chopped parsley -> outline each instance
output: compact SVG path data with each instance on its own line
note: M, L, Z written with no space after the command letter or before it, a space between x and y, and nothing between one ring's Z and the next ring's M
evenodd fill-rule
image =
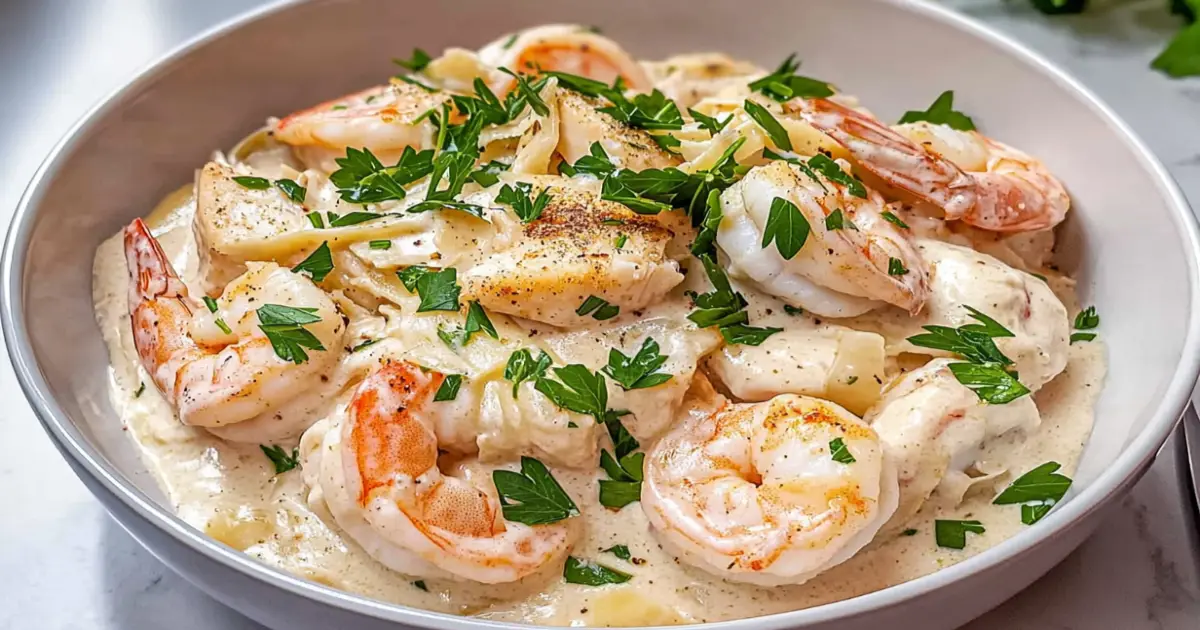
M994 320L971 306L964 305L971 317L979 322L955 328L931 325L923 327L926 332L906 339L915 346L950 352L961 356L967 361L950 363L948 367L958 381L976 393L983 401L993 404L1005 404L1030 393L1029 389L1020 383L1015 372L1011 371L1013 362L1000 351L993 340L994 338L1013 337L1012 333Z
M370 212L355 211L342 215L331 212L326 212L330 228L346 227L381 218L387 215Z
M536 378L535 388L559 407L573 412L592 416L599 423L605 422L613 414L607 409L608 398L605 378L599 373L590 371L586 366L579 364L571 364L564 367L553 369L555 380L544 374Z
M721 192L716 189L711 189L708 194L706 206L707 210L699 223L699 231L696 238L691 246L690 251L693 255L715 254L714 245L719 227L723 218L723 214L721 198Z
M619 306L613 305L601 298L591 295L575 310L578 316L586 316L590 314L592 318L598 321L602 321L613 318L619 314Z
M260 322L260 327L271 344L277 356L284 360L299 364L308 360L308 355L305 350L325 351L324 347L314 334L303 326L319 322L321 318L316 315L317 308L297 308L281 305L267 304L255 310Z
M891 211L885 211L881 213L882 218L898 227L905 229L910 229L908 225Z
M746 100L743 105L746 112L766 133L775 146L786 151L792 151L793 147L788 132L774 116L771 112L761 105L750 100Z
M1043 464L1027 472L1016 479L992 501L995 505L1022 504L1022 522L1027 525L1032 525L1046 515L1064 496L1072 484L1072 479L1056 472L1062 467L1056 462L1051 461Z
M908 274L909 270L905 267L900 259L893 257L889 258L888 270L888 274L892 276L902 276Z
M536 360L529 349L523 348L512 353L507 361L504 372L504 378L513 383L513 397L518 398L518 386L524 381L536 381L542 378L552 363L552 359L548 353L541 351Z
M621 233L614 241L614 245L617 250L621 249L627 244L628 240L628 235Z
M392 59L393 63L415 73L423 71L432 61L431 55L419 48L415 48L408 59L396 58Z
M470 175L470 179L484 187L489 187L499 182L498 174L509 170L511 165L494 160L485 164L481 164L477 170L473 171Z
M324 229L325 227L324 221L319 212L312 212L305 215L314 229Z
M1096 329L1100 323L1100 318L1094 306L1090 306L1076 315L1074 322L1074 326L1077 331L1088 331ZM1097 335L1093 332L1073 332L1070 337L1070 343L1074 343L1082 341L1090 341L1095 339Z
M829 442L829 446L831 453L831 458L836 462L846 464L851 464L856 462L855 457L850 452L844 442L843 438L838 437Z
M231 179L240 185L246 188L254 190L265 190L269 188L271 184L269 180L261 177L245 176L236 176Z
M424 580L418 580L413 582L412 581L412 585L420 590L427 592L429 590Z
M576 505L543 463L533 457L521 457L521 471L497 470L493 472L493 481L500 498L504 519L529 525L542 525L564 520L580 513Z
M898 120L899 124L903 124L923 121L948 126L959 131L971 131L977 129L972 119L961 112L954 110L953 105L954 95L953 91L945 91L933 102L927 110L921 111L908 111Z
M713 291L694 295L693 300L697 308L687 318L701 328L716 326L727 343L756 346L761 344L765 339L782 330L778 328L761 328L748 326L748 315L744 309L748 305L743 295L734 291L725 273L717 264L711 254L698 256L713 287Z
M303 204L306 198L306 188L302 186L293 180L284 178L275 181L275 185L291 200L296 203Z
M435 402L451 401L455 400L462 384L463 376L459 374L447 374L435 393L433 400Z
M381 339L368 339L352 347L350 350L351 353L355 353L379 342Z
M563 577L567 583L591 586L600 586L608 584L618 584L627 582L632 578L631 574L625 573L591 561L579 559L569 555L564 566Z
M137 390L135 390L134 395L135 398L140 398L144 392L146 388L145 382L140 382Z
M274 467L276 475L284 473L296 468L299 464L299 457L298 448L293 448L290 454L278 445L259 445L262 451L272 463Z
M799 208L792 202L781 197L776 197L772 201L762 240L761 247L766 249L774 239L779 253L785 260L790 260L796 256L805 243L811 230L811 226Z
M826 155L818 153L807 161L808 166L818 171L830 181L846 187L849 193L853 196L864 199L868 197L866 189L862 182L853 176L843 171L836 161Z
M427 270L418 277L415 283L416 293L421 297L417 312L443 311L456 311L460 310L459 297L462 288L457 284L457 270L451 267L437 271ZM411 267L403 271L408 271Z
M788 57L770 74L749 84L750 89L761 93L777 101L784 102L796 97L807 98L823 98L835 94L831 84L820 80L794 74L800 64L795 59L796 55L792 54Z
M334 266L330 249L327 241L325 241L302 261L291 269L296 273L308 273L314 282L322 282L329 273L333 270Z
M468 313L464 327L450 332L443 331L439 326L438 335L450 347L462 347L468 344L475 333L483 332L494 339L499 339L496 329L481 304L476 301L470 301L468 307Z
M433 169L433 150L415 151L411 146L405 148L396 164L386 168L367 148L357 149L350 147L346 148L346 156L334 159L339 168L330 175L330 180L337 188L342 199L351 203L362 204L404 199L407 193L404 187L430 174Z
M610 553L622 560L629 561L633 558L630 550L627 545L619 544L603 550L601 551L605 553Z
M407 291L411 293L416 293L418 280L425 275L433 271L424 265L414 265L401 269L397 270L396 274Z
M857 227L852 220L845 216L842 209L836 209L826 217L825 222L826 229L831 231L836 230L847 229L858 231Z
M966 533L982 534L986 531L980 521L974 520L935 520L935 538L937 545L941 547L961 550L966 547Z
M692 109L688 109L688 113L702 128L708 130L711 136L715 136L721 132L729 123L734 116L727 114L722 117L710 117Z
M667 357L661 354L659 345L654 339L647 337L636 354L632 357L627 356L615 348L610 349L607 365L601 370L616 382L625 390L644 389L663 384L672 379L672 374L657 371L666 363Z
M522 223L529 223L535 220L540 216L551 199L546 189L542 189L536 197L531 199L532 185L526 182L519 182L514 185L504 184L496 198L497 202L509 205Z

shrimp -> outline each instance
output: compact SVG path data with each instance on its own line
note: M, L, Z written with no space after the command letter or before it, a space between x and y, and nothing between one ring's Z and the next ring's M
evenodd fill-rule
M978 228L1001 232L1035 231L1053 227L1064 219L1070 205L1070 198L1063 186L1040 161L1016 149L973 131L958 131L947 126L918 123L890 128L875 118L826 99L795 99L784 104L784 114L795 114L845 147L859 164L888 184L942 209L947 219L960 220Z
M334 159L343 156L347 147L366 148L384 163L394 163L407 146L419 150L432 147L437 130L428 117L420 119L425 112L439 107L450 98L445 92L429 92L417 86L401 82L388 85L373 87L296 112L278 121L273 128L276 139L292 147L296 157L309 167L331 173L338 168Z
M1005 404L987 404L957 380L947 366L954 360L936 359L924 366L906 374L890 386L884 397L866 414L865 419L879 435L889 456L897 465L900 491L898 508L883 530L883 538L898 533L920 509L936 490L945 500L957 505L971 485L1001 472L1004 468L983 455L989 440L1017 429L1034 430L1040 423L1040 416L1032 397L1026 396ZM984 469L992 469L990 476L983 473Z
M717 231L717 242L730 260L729 271L732 276L752 281L765 291L792 305L824 317L848 317L862 314L886 302L917 314L928 296L927 268L906 230L885 220L882 213L889 208L878 193L866 188L866 198L853 197L846 188L809 169L778 160L767 165L756 167L721 196L724 216ZM774 243L763 247L763 237L776 198L794 203L806 220L810 230L806 243L791 260L785 260ZM836 211L840 211L843 227L832 230L825 220Z
M656 445L647 458L641 503L659 540L681 560L727 580L766 585L799 584L844 561L868 544L896 507L898 490L895 472L874 430L837 404L802 396L784 395L756 404L730 404L698 379L693 407L682 421Z
M339 526L376 559L393 570L416 577L445 578L490 583L513 582L561 560L573 541L571 520L532 526L505 520L492 487L479 479L448 476L438 468L439 438L434 428L443 422L438 415L453 412L454 404L432 401L445 376L402 361L388 361L359 385L344 410L328 425L317 424L310 432L324 430L320 450L310 446L318 436L305 434L306 451L320 453L317 478L325 502Z
M332 300L307 278L272 263L252 263L249 270L234 280L223 292L218 313L210 315L202 306L200 316L194 314L198 306L189 299L187 287L174 271L159 244L141 219L135 219L124 231L124 246L129 275L129 306L134 341L141 363L185 425L216 427L247 421L279 407L312 388L314 381L337 362L346 325ZM259 324L256 309L268 304L308 309L321 320L304 326L322 348L307 351L308 358L298 363L281 358ZM218 330L223 323L230 332Z
M479 56L482 61L497 68L508 68L520 73L535 74L541 70L559 71L579 75L609 84L620 78L628 88L640 91L651 91L653 84L638 62L614 41L580 25L543 25L500 38L480 49ZM510 76L491 86L498 92L507 92L516 83Z

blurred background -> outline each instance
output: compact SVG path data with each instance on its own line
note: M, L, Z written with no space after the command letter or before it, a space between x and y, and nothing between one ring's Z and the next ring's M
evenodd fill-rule
M0 418L0 497L0 629L244 630L257 627L214 602L164 568L107 517L52 448L20 394L6 360L0 366L0 390L8 406ZM4 225L41 160L82 114L161 54L213 25L260 3L249 0L0 0L0 218ZM1045 15L1079 8L1079 0L945 0L946 4L991 24L1049 57L1084 82L1131 124L1170 169L1196 207L1200 207L1200 77L1172 78L1149 67L1185 24L1183 18L1170 12L1171 0L1091 0L1082 14ZM1200 627L1200 583L1182 509L1174 459L1169 446L1146 478L1086 545L1031 589L970 626L971 630L1095 628L1081 619L1105 619L1105 628L1182 630ZM1200 26L1185 50L1175 53L1175 68L1190 63L1200 71ZM1035 125L1037 94L1022 95ZM404 42L396 42L397 56L409 52ZM87 199L80 199L79 212L87 212Z

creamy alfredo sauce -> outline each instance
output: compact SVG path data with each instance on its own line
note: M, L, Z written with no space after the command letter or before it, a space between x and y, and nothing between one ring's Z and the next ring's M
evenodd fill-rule
M181 425L138 363L131 336L126 294L128 281L119 233L99 247L94 264L94 295L99 325L111 352L112 403L180 517L212 537L272 565L333 587L415 607L500 620L556 625L650 625L705 622L772 614L842 600L911 580L956 563L1001 542L1022 529L1019 505L991 505L996 489L984 483L957 506L932 498L900 537L873 543L848 561L799 586L763 588L724 581L683 564L659 547L638 502L615 512L598 504L596 488L602 471L555 468L552 472L580 507L582 533L571 555L591 559L634 575L628 583L598 587L564 583L556 565L515 584L488 586L471 583L412 579L386 569L333 527L332 519L309 508L300 470L278 475L257 445L228 443L201 429ZM1042 422L1035 434L1024 436L1014 431L988 443L981 460L1000 462L1016 475L1051 460L1063 463L1063 474L1072 474L1092 426L1094 404L1105 374L1104 347L1097 341L1070 345L1067 369L1035 395ZM197 252L190 224L195 208L188 188L168 197L148 220L177 270L196 293ZM964 551L937 547L934 538L933 518L981 520L987 533L970 536ZM788 325L778 302L747 290L757 322ZM1050 282L1071 313L1076 310L1071 280L1053 277ZM627 545L633 557L627 562L603 551L615 545ZM807 318L796 318L796 327L820 325Z

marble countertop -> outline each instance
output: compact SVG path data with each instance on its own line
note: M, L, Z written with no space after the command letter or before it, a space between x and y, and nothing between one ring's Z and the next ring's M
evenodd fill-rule
M209 598L158 563L111 520L78 481L43 434L5 362L0 369L0 395L9 405L0 420L0 490L5 507L0 518L0 629L191 630L246 630L259 627ZM19 0L0 3L0 139L0 210L4 224L42 157L86 108L165 50L251 4L254 0ZM1193 629L1200 626L1200 576L1181 508L1174 456L1169 446L1128 498L1113 507L1095 536L1034 586L967 627L971 630ZM1172 82L1146 66L1178 25L1165 11L1166 0L1095 0L1087 16L1048 19L1029 9L1026 0L957 0L948 3L987 21L1032 46L1072 72L1120 113L1159 155L1200 209L1200 79Z

